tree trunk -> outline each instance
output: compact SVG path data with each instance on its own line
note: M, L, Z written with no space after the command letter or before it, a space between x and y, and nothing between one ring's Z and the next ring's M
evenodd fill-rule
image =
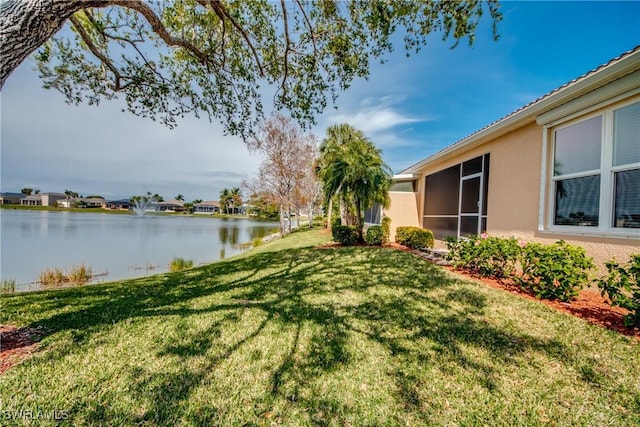
M86 8L107 6L112 3L112 0L7 0L0 3L0 90L4 85L5 81L12 72L31 54L62 28L64 24L74 12Z
M326 218L327 216L327 227L330 231L332 228L332 223L331 225L333 206L333 202L332 198L329 200L327 212Z
M280 231L282 235L284 235L286 231L285 227L284 218L284 205L282 204L279 205L280 226Z
M363 233L364 223L360 201L356 199L356 207L357 223L355 224L357 227L358 236L359 242L364 242L364 238Z

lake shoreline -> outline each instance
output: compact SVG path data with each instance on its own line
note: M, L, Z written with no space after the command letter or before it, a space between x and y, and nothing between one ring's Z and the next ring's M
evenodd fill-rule
M10 286L14 281L16 291L27 292L49 288L39 284L39 275L46 270L61 270L65 272L79 265L87 266L95 273L92 284L166 273L173 258L182 258L193 261L195 265L207 264L239 254L254 246L254 242L276 232L280 225L272 221L262 221L249 217L233 217L214 216L201 221L191 219L192 215L103 215L103 212L93 210L81 213L62 210L11 210L2 210L0 217L2 225L2 259L0 280Z
M48 206L32 206L10 205L0 205L0 210L42 211L57 212L88 213L99 213L138 216L131 210L123 210L99 208L64 208ZM193 213L175 212L160 212L148 211L142 216L170 216L206 218L231 219L247 219L257 221L271 222L278 220L258 217L245 214L229 214L217 213L213 214L201 213L197 214Z

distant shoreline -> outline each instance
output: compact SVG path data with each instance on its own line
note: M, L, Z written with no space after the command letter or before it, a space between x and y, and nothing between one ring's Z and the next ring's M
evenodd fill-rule
M99 208L67 208L47 206L33 206L11 205L0 205L0 209L5 210L41 211L84 213L100 213L126 215L138 216L130 210L122 210ZM196 214L181 212L160 212L148 211L144 215L152 215L194 217L227 219L249 219L257 221L276 221L278 220L260 218L244 214L223 214L219 213L213 214Z

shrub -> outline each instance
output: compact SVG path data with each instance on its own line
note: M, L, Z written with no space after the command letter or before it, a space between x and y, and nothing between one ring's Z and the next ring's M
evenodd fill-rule
M397 227L396 231L395 240L398 244L406 245L412 232L416 229L416 227L402 226L401 227Z
M383 216L381 227L382 233L382 243L384 244L389 244L390 232L391 218L387 217L388 216Z
M365 242L369 245L382 245L383 241L383 231L381 226L375 225L369 227L366 233L365 238Z
M79 284L83 284L88 282L92 279L93 275L92 268L88 267L83 264L73 267L70 269L66 279L67 280L73 283Z
M332 237L334 241L339 243L345 246L350 246L356 244L358 240L358 234L356 226L337 225L332 228Z
M170 270L171 272L175 272L191 268L193 267L193 262L192 260L188 260L181 258L173 258L170 263Z
M583 248L567 244L563 240L551 245L545 245L537 243L529 243L523 248L521 261L522 265L522 274L517 280L520 286L540 298L558 300L566 302L577 296L579 290L589 283L589 270L595 268L592 259L587 257Z
M640 325L640 254L633 254L627 264L621 265L614 260L605 263L608 271L608 275L597 280L602 296L606 294L611 301L611 305L623 307L631 312L625 316L624 321L626 327L631 327L636 325Z
M253 240L253 247L255 248L261 246L263 243L263 239L258 237Z
M341 219L339 215L335 215L332 217L331 224L331 228L332 230L337 227L342 225L341 223Z
M426 248L428 247L431 248L434 246L434 238L433 234L430 230L420 229L418 228L411 234L407 243L407 246L413 249Z
M434 243L434 237L432 232L418 227L408 226L405 226L396 228L396 237L395 239L397 243L404 245L412 249L416 249L428 247L433 247Z
M450 259L455 267L467 270L471 272L482 276L502 278L513 275L516 271L516 267L521 250L518 241L514 238L507 239L496 237L490 237L483 233L481 236L476 236L466 239L447 239L447 246L449 252L448 259Z

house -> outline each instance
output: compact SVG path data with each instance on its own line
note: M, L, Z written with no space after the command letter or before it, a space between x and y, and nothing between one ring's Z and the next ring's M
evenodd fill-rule
M22 193L12 193L6 192L4 193L0 193L0 204L5 205L20 205L21 203L21 199L23 199L26 195Z
M205 201L195 205L193 213L196 214L215 214L220 212L220 205L218 201Z
M20 204L23 206L42 206L42 198L40 194L35 194L31 195L28 195L20 199Z
M176 200L171 200L169 201L157 202L152 204L153 211L160 212L182 212L185 210L183 202Z
M121 200L108 201L104 204L106 209L122 210L129 210L131 204L129 199L119 199Z
M63 200L57 202L59 207L69 208L73 207L82 208L103 208L106 206L106 202L103 198L99 197L91 197L87 198L81 197L74 197Z
M395 176L390 195L392 206L384 213L391 218L391 238L399 225L417 226L432 230L440 246L447 236L461 237L483 233L549 243L559 240L584 247L599 265L615 256L620 261L626 261L630 254L640 252L640 45L515 111L482 129L409 167Z
M56 206L58 205L58 201L67 199L66 195L62 193L41 193L42 206Z
M106 206L106 202L103 198L99 197L90 197L86 198L80 198L76 199L76 206L83 208L103 208Z

